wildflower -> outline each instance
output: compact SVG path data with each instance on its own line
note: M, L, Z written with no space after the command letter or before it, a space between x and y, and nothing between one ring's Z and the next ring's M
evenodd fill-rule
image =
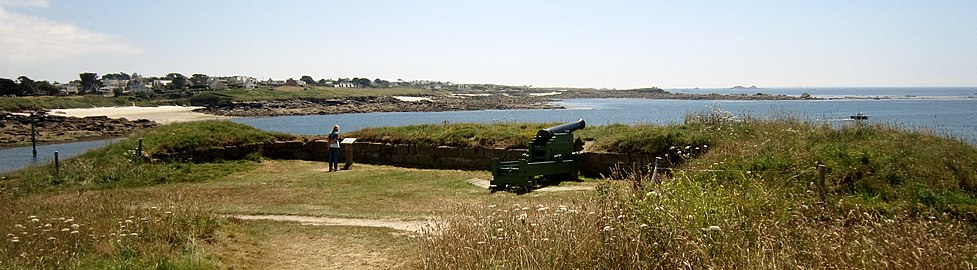
M152 210L156 210L159 208L154 206L149 208Z
M626 216L622 215L620 215L616 217L618 218L616 219L622 219Z
M520 209L524 211L530 209L528 207L524 207Z
M497 228L496 231L501 232L505 230L502 228Z
M32 215L27 218L29 219L35 219L38 217L34 215Z
M709 226L708 228L704 228L703 230L708 231L721 231L721 228L718 226L712 225L714 226Z
M478 244L485 244L485 241L477 241L479 242L475 242Z
M169 215L173 213L171 211L167 211L166 210L165 214Z
M67 232L71 230L67 228L66 228L64 228L59 231L63 232Z
M688 215L687 217L688 219L692 219L695 218L691 215Z
M29 221L32 223L36 223L40 221L39 219L35 218L34 218Z
M52 227L52 224L49 223L47 224L44 225L45 228Z
M132 220L128 219L124 221L126 222L124 223L128 224L132 224L133 222Z
M547 238L544 238L541 240L545 241L549 241L551 239Z
M138 234L136 233L131 233L128 235L133 236L138 236Z
M549 208L545 207L541 207L537 209L537 211L541 212L544 211L545 211Z
M80 232L76 230L75 230L73 231L71 231L70 234L76 234Z
M490 205L489 204L488 208L494 208L497 206L494 204Z
M650 226L646 224L641 224L639 227L642 229L644 229Z
M79 227L79 225L77 224L72 224L70 227L73 229L78 229Z
M11 239L10 242L15 243L21 242L19 241L21 240L14 238L16 239Z
M20 224L16 224L15 227L20 229L24 229L25 228L24 226Z
M607 231L612 231L613 229L613 228L609 226L604 226L606 227L603 227L602 231L609 232Z
M62 222L66 223L70 223L74 222L74 219L67 219Z
M15 237L16 238L14 234L12 233L8 233L7 236L10 237Z
M54 237L50 237L46 239L50 241L52 240L56 240L56 238Z
M657 193L654 191L650 191L646 193L646 197L655 196L657 196Z
M896 222L892 219L886 219L885 222L891 224Z

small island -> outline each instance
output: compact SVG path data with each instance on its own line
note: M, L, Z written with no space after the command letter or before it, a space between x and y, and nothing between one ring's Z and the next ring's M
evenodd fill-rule
M738 85L731 88L732 89L762 89L754 85L749 86L751 87L746 87Z

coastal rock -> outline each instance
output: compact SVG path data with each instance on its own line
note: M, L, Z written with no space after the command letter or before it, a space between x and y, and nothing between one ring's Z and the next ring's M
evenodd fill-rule
M424 100L412 101L403 101L393 97L354 97L343 99L319 99L315 98L265 101L260 102L234 103L223 106L214 106L196 110L194 111L218 115L244 117L298 115L311 115L378 112L428 112L445 111L503 109L554 109L562 107L549 104L550 99L533 97L512 97L497 95L482 97L466 97L434 96Z
M35 131L38 142L48 143L107 137L117 137L126 136L140 130L150 128L158 125L157 123L143 119L132 121L125 119L112 119L103 116L97 117L87 117L81 118L60 116L43 113L35 114ZM31 143L31 117L26 115L0 112L0 145L27 144Z

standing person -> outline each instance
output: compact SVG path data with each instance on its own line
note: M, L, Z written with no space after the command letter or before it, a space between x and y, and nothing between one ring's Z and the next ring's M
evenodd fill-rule
M332 132L328 134L329 154L329 172L338 171L338 161L340 152L339 129L339 125L334 125Z

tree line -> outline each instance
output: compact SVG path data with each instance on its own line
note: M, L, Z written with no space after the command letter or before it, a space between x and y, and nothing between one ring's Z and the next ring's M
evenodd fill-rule
M20 76L15 80L4 78L0 78L0 95L7 96L13 95L20 96L54 95L58 95L60 93L60 89L47 81L35 81L25 76Z

